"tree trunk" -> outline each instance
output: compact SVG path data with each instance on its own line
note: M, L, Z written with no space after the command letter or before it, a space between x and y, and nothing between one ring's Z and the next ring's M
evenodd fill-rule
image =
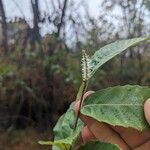
M31 46L32 44L32 50L38 49L39 51L39 55L42 59L43 58L43 54L44 56L41 42L41 38L39 24L41 21L40 15L39 4L39 0L31 0L31 4L33 13L33 30L32 41Z
M7 29L7 25L5 12L2 0L0 0L0 14L1 18L2 32L2 45L1 45L4 50L4 54L7 55L9 50L8 49L8 42Z
M39 25L38 25L40 21L40 16L39 5L39 1L37 0L31 0L31 2L33 13L33 28L35 36L35 40L38 41L40 40L41 36L40 37L40 32Z

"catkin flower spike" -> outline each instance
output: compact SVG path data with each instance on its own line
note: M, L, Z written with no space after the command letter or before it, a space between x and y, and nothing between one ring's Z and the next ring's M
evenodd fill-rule
M87 55L85 50L82 50L82 58L81 62L82 70L82 77L83 81L87 81L89 78L89 68L90 60L88 55Z
M82 60L81 64L82 68L82 78L83 82L79 93L80 93L80 95L79 100L80 98L79 110L77 114L76 121L75 119L74 132L76 129L79 117L79 115L81 108L83 100L83 96L86 91L87 85L88 85L89 75L89 67L90 61L89 57L86 53L85 50L82 50Z

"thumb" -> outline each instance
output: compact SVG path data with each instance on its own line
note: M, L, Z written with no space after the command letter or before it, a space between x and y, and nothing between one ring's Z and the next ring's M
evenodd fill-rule
M145 102L144 107L144 111L146 119L150 126L150 98Z

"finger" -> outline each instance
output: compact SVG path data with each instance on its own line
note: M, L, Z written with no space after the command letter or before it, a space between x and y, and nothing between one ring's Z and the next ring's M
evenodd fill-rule
M86 125L82 130L81 133L82 138L84 143L86 143L92 140L96 139L96 138L93 134Z
M150 150L150 141L145 142L143 145L142 145L135 149L136 150Z
M128 146L129 144L131 148L132 146L132 149L136 149L134 148L138 147L150 139L150 132L146 131L141 132L135 129L131 128L126 128L117 126L115 127L111 126L111 128L113 128L117 133L118 131L118 133L124 140L124 142L125 140L127 144L128 142Z
M89 117L85 116L81 114L80 113L80 118L87 126L96 138L100 140L101 141L110 143L117 144L121 147L124 149L122 150L128 150L128 147L124 142L117 134L117 133L112 130L105 124L101 123L101 124L95 120ZM79 111L80 100L79 102L78 100L74 106L74 109L76 113ZM87 92L84 96L84 99L88 96L94 92L92 91Z
M96 138L97 139L103 142L105 142L119 145L123 150L126 150L130 149L126 143L121 139L119 135L106 124L104 123L100 123L92 118L85 116L81 114L80 117L82 121L86 124L88 128Z
M150 126L150 99L149 99L145 102L144 107L144 111L146 119Z

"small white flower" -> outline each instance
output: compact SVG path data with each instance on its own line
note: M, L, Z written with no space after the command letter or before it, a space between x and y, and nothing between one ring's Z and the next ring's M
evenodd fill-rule
M87 55L85 50L82 50L82 62L81 60L82 68L82 77L83 81L87 81L89 78L89 71L90 59L88 55Z

